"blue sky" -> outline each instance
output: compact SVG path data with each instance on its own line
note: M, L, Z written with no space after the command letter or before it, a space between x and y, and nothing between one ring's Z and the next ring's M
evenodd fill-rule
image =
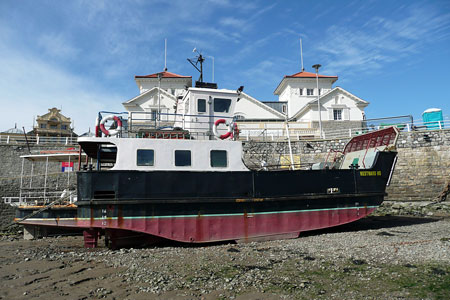
M164 69L164 38L168 43L167 66L169 71L198 78L198 73L185 59L194 57L192 50L195 46L206 56L215 57L215 80L221 88L235 89L241 85L245 85L245 92L260 100L278 100L273 92L283 77L300 71L299 37L303 40L304 63L306 71L313 71L311 65L318 63L322 65L320 74L340 76L335 85L340 86L370 103L366 110L368 118L383 117L412 114L417 120L425 109L432 107L442 108L445 116L450 116L450 1L258 1L206 0L136 1L112 1L88 0L72 1L0 0L0 102L3 114L0 120L0 132L18 125L30 130L35 116L45 114L50 107L62 108L63 114L75 120L75 132L82 133L93 127L98 110L124 111L121 103L139 94L133 76L156 73ZM210 59L205 62L205 80L211 81L212 64Z

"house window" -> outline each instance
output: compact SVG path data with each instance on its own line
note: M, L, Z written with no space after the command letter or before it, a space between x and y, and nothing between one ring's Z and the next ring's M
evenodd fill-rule
M63 130L67 130L67 125L61 125L61 129Z
M210 155L210 163L211 167L220 167L224 168L227 167L227 151L223 150L211 150Z
M191 166L191 151L189 150L175 150L175 166Z
M333 109L333 114L334 120L342 120L342 109Z
M231 99L215 98L214 99L214 112L219 112L228 113L231 105Z
M199 113L203 113L206 112L206 100L204 99L198 99L197 102L197 110Z
M40 124L40 128L45 129L46 128L46 124Z
M313 91L315 90L312 89L307 89L307 95L309 96L313 95Z
M53 129L57 129L57 125L50 125L50 128Z
M154 150L140 149L138 149L137 152L137 165L140 166L154 166Z
M299 91L299 95L302 96L303 94L303 88L300 88Z

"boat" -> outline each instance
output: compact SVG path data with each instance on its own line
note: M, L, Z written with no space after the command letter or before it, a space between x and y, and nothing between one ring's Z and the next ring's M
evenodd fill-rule
M160 129L158 134L141 134L142 138L133 137L133 133L128 133L125 138L114 132L114 136L100 124L104 136L79 138L78 142L83 152L98 163L95 168L85 168L77 173L78 207L77 226L84 228L85 245L95 247L99 235L104 234L108 245L115 248L137 243L151 243L166 240L188 243L207 243L223 241L248 241L299 237L301 232L345 224L363 218L375 210L382 202L396 162L395 146L399 131L394 127L368 133L352 138L341 153L330 151L326 161L304 169L297 168L293 165L288 168L267 168L263 162L259 168L249 167L243 159L243 144L236 136L238 132L233 120L233 109L240 96L240 91L200 88L189 88L177 105L179 109L174 117L174 131ZM203 115L193 115L198 107L206 105L208 113ZM120 120L114 116L108 116L109 120Z
M218 89L216 85L199 82L195 87L189 87L177 101L175 114L151 112L149 116L139 117L130 115L125 119L116 114L97 115L95 137L79 137L80 154L77 176L77 198L70 215L58 214L55 209L49 217L46 203L38 210L34 209L33 216L23 216L26 208L19 209L18 223L32 226L50 226L83 229L85 247L96 247L100 236L105 236L105 242L111 248L155 243L166 240L187 243L209 243L225 241L243 242L272 239L297 238L302 232L336 226L360 219L370 214L382 203L395 166L397 155L395 148L399 130L394 127L368 132L352 138L341 152L330 149L325 161L307 166L295 163L291 153L288 164L270 165L262 159L257 163L246 161L234 110L244 87L234 90Z

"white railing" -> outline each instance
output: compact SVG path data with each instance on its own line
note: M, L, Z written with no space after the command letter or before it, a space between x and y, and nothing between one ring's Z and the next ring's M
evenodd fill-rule
M362 127L332 130L326 130L322 132L323 139L346 138L381 129L390 126L396 126L401 132L426 131L450 129L450 120L442 120L444 121L422 122L393 122L390 124ZM283 140L287 140L286 127L285 122L279 121L261 121L257 122L236 120L240 131L239 138L241 140L278 141ZM166 114L161 113L161 120L160 125L168 125L168 127L182 127L188 129L189 136L198 139L203 139L213 134L210 130L211 116L205 115L198 116ZM17 135L0 134L0 144L27 144L27 140L30 145L77 145L77 137L46 137ZM289 122L289 136L291 140L312 139L320 139L319 129L312 127L312 122ZM148 119L144 113L139 114L130 119L129 126L130 131L137 132L141 129L156 129L156 119ZM231 118L225 118L229 123ZM164 135L159 138L167 138ZM141 137L138 133L136 137Z
M20 206L39 206L47 204L64 197L69 196L67 201L62 204L74 204L77 200L77 194L75 190L71 191L63 190L65 191L44 192L40 191L26 192L22 192L22 195L18 197L3 197L4 203L15 207Z
M352 137L369 132L374 131L385 128L391 126L395 126L402 132L425 131L430 131L446 129L450 129L450 120L442 120L444 121L422 122L399 122L390 124L386 124L374 126L363 127L346 129L342 129L324 132L324 139L341 138Z
M44 137L29 135L26 136L22 135L16 135L0 134L0 144L27 144L27 141L31 145L44 145L49 144L56 145L54 144L61 145L77 145L77 137Z

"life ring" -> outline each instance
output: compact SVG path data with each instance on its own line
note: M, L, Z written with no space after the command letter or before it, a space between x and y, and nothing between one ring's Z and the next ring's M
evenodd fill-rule
M213 132L216 137L222 139L222 140L227 138L231 136L232 136L233 129L231 125L232 124L228 125L228 129L227 133L223 134L224 135L219 135L218 131L217 130L217 126L222 123L225 124L226 124L226 120L224 119L219 119L215 121L213 128Z
M122 122L120 118L114 115L109 115L107 116L101 120L100 124L100 128L103 133L107 136L114 136L118 134L121 131L122 127ZM104 125L107 120L114 120L117 124L117 125L116 129L108 130L104 127L106 126Z

